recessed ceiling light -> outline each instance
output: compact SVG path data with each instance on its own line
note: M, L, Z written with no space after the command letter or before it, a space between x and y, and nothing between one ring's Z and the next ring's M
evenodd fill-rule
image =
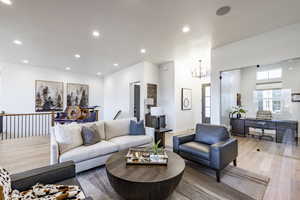
M14 40L13 43L17 45L22 45L23 44L22 41L18 40Z
M12 5L12 1L10 0L1 0L1 2L8 5Z
M117 63L112 64L116 67L118 67L120 65Z
M96 75L99 76L103 74L101 72L97 72Z
M74 58L78 58L82 57L78 54L73 55L76 57Z
M227 14L231 11L231 7L229 6L224 6L220 8L216 11L216 15L219 16L223 16Z
M25 64L28 64L30 62L27 60L23 60L21 61Z
M99 37L100 35L99 31L95 30L96 31L92 31L94 32L92 33L94 37Z
M72 69L69 67L64 68L69 71L70 70Z
M144 48L139 51L143 54L147 53L146 52L146 48L145 50Z
M190 27L186 25L186 26L183 27L182 30L183 33L187 33L190 32Z

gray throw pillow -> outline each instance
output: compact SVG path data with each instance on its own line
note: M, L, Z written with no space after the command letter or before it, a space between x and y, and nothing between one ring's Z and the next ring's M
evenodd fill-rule
M87 146L95 144L101 141L99 133L97 131L97 126L95 125L90 126L92 127L87 127L83 126L82 129L81 133L83 141L83 145Z
M145 135L145 133L144 120L140 120L142 121L137 122L133 120L131 120L130 123L130 130L129 135Z

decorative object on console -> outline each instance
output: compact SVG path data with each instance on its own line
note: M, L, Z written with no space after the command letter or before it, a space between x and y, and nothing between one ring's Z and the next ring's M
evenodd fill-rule
M256 115L256 119L265 120L272 120L272 112L270 111L266 111L260 110L258 111L257 111Z
M67 106L73 106L88 107L89 105L89 87L88 85L80 84L68 83L67 86Z
M81 110L79 106L68 106L66 109L67 117L68 119L75 120L79 119L81 116Z
M181 109L184 110L192 110L192 89L182 88L181 103Z
M130 120L129 136L130 135L145 135L145 133L144 120L138 121L138 122L134 120Z
M194 66L191 71L192 77L196 78L205 79L207 78L209 74L208 71L209 70L205 70L207 69L203 68L202 64L202 60L199 60L199 64Z
M40 80L36 80L35 83L35 108L36 112L55 111L62 111L63 109L63 91L64 89L63 82L46 81Z
M300 102L300 93L292 93L292 102Z
M158 148L158 145L155 153L154 148L150 149L146 147L142 147L130 148L126 156L126 164L131 165L167 165L168 163L168 155L167 155L165 150Z
M57 123L63 124L66 123L70 123L74 122L79 123L93 122L98 121L98 116L99 110L96 110L96 108L100 106L98 106L86 107L82 108L78 106L68 106L65 111L66 112L58 112L56 118L53 120Z
M234 117L232 116L236 114L236 118L239 119L242 117L242 114L246 114L247 111L241 106L235 106L237 107L233 107L233 111L231 112L230 113L230 118Z

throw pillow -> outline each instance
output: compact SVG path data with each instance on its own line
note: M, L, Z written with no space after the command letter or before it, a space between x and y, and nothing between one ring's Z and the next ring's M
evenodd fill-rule
M130 128L129 135L145 135L145 133L144 120L138 121L139 122L132 120L130 122Z
M87 127L83 126L82 129L81 133L83 141L83 145L87 146L95 144L99 142L100 142L101 138L100 140L100 135L97 130L97 126L95 124L89 127Z
M8 171L1 167L0 168L0 199L3 200L1 199L5 200L9 199L9 195L11 192L11 180L10 175Z
M78 186L55 185L50 185L52 184L46 185L40 184L36 184L36 185L32 187L32 189L26 191L20 192L18 190L14 190L11 195L11 199L13 200L28 199L32 199L51 200L67 200L71 199L74 200L78 200L85 199L85 197L83 193Z
M68 125L62 125L58 126L55 135L57 139L59 146L60 153L63 153L80 146L84 143L83 142L81 134L81 126L77 124L72 124Z

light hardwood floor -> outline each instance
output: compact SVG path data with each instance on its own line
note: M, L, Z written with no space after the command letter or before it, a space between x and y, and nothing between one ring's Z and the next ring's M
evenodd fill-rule
M270 182L264 198L266 200L296 200L300 199L300 146L297 147L289 144L278 144L271 142L249 138L238 137L239 143L239 147L238 166L247 170L270 177ZM49 138L47 137L35 137L28 139L22 139L6 141L0 141L0 165L8 169L11 173L15 173L47 165L49 164L50 155ZM167 136L166 142L168 146L172 146L172 133Z

